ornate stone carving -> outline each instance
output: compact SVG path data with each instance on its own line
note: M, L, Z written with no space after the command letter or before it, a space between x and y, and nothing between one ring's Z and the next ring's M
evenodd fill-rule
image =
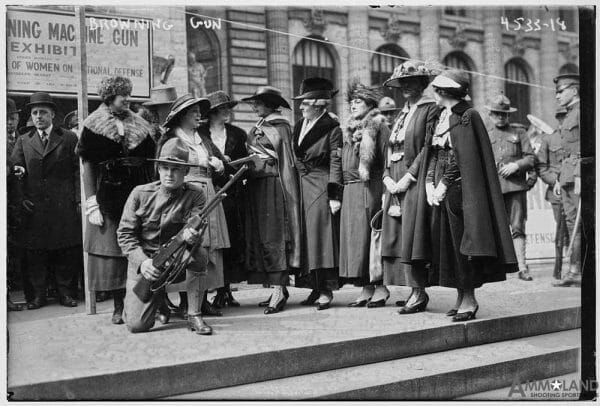
M380 33L387 43L397 43L401 37L402 31L402 24L399 20L395 19L393 15L389 15L388 21L386 25L380 29Z
M560 47L562 55L564 56L567 62L578 64L579 54L579 42L577 38L571 38L569 43L565 45Z
M524 54L527 48L529 48L529 45L527 41L523 32L519 31L518 30L515 34L511 48L512 52L514 56L522 57Z
M326 27L327 23L324 15L323 10L316 8L312 8L310 13L308 17L304 21L304 26L311 34L315 34L322 35Z
M458 23L456 27L454 32L448 40L450 45L455 49L463 50L467 44L468 38L466 31L466 25L462 23Z

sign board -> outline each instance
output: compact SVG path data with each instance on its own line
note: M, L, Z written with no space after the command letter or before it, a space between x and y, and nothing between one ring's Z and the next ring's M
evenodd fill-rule
M539 178L537 184L527 194L528 208L526 226L527 247L526 256L527 259L538 259L553 258L555 254L554 242L556 225L553 215L552 207L544 198L547 187Z
M80 64L75 38L76 17L71 13L56 10L22 9L8 8L7 13L6 31L7 49L7 92L20 92L29 93L43 91L54 94L76 95L79 80ZM86 20L85 40L87 53L88 95L97 95L97 87L103 77L117 75L128 77L133 83L132 97L148 98L150 94L152 69L152 20L117 16L87 15Z

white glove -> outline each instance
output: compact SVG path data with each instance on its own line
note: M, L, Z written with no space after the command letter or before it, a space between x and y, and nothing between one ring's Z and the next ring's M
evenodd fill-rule
M447 191L447 187L444 183L440 182L433 192L433 196L432 200L434 205L439 206L440 202L444 200Z
M24 177L26 171L24 167L23 166L15 165L13 168L13 172L15 176L20 179Z
M427 182L426 185L426 192L427 202L431 207L433 204L433 194L435 189L433 183Z
M414 178L408 173L407 172L397 183L395 192L397 193L401 193L406 191L409 187Z
M224 166L223 162L219 159L213 156L214 157L210 157L209 162L210 165L214 168L216 172L221 172L224 170Z
M103 217L96 199L96 195L93 195L86 200L86 209L85 213L90 223L97 226L103 226Z
M391 177L388 176L383 179L384 186L385 185L388 192L392 194L396 193L396 184Z
M330 200L329 203L330 209L332 214L335 215L341 208L341 202L337 200Z

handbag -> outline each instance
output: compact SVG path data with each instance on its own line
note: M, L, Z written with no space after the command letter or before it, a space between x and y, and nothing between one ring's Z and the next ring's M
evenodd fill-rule
M369 270L370 282L374 282L381 281L383 277L383 262L381 254L381 242L382 220L383 210L379 210L373 217L370 222L371 234L369 256Z
M392 200L392 204L389 206L387 214L391 217L401 217L402 215L402 209L401 205L400 200L397 195L398 194L395 194L391 195Z

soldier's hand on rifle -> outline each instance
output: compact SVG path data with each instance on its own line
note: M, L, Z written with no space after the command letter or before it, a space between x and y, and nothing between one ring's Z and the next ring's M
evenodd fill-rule
M553 188L553 194L558 197L559 196L561 195L561 186L559 182L557 181L556 181Z
M507 177L511 175L519 170L518 164L512 162L505 165L499 170L499 174L503 177Z
M197 244L200 240L200 235L198 231L192 228L185 228L182 235L187 244L192 245L193 245Z
M213 156L214 157L210 157L209 162L209 164L213 167L216 172L221 172L224 170L224 166L223 162L219 159Z
M154 267L152 263L152 259L149 258L142 262L140 269L142 276L149 281L153 281L157 280L160 275L160 273L158 269Z
M580 195L581 193L581 179L579 176L575 176L574 179L574 189L573 193L577 195Z

